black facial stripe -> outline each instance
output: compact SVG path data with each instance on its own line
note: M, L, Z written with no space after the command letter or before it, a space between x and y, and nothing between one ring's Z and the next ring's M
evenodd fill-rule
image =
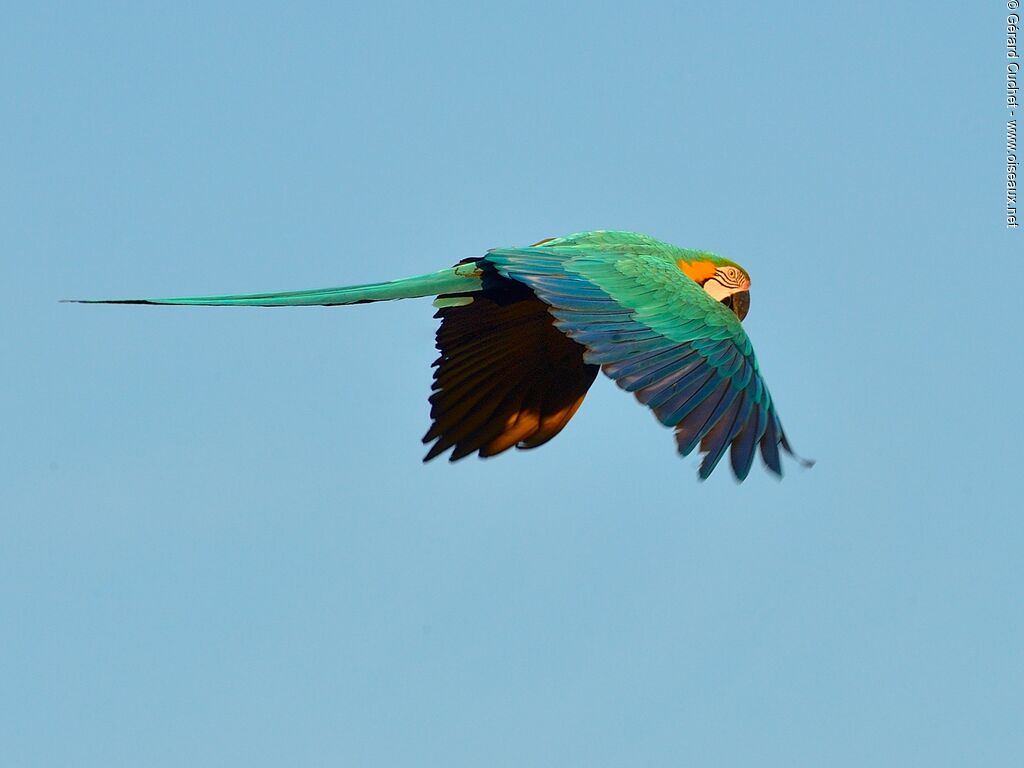
M714 279L725 287L734 288L740 288L740 282L736 279L731 279L722 271L715 272Z

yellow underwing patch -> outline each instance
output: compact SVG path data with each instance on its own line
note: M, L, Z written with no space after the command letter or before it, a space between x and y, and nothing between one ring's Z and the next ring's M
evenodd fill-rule
M550 242L556 238L550 237L541 240L533 244L531 247L536 247L544 245L546 243Z
M714 275L716 268L714 264L709 261L697 260L690 262L680 258L676 263L680 270L696 282L700 284Z

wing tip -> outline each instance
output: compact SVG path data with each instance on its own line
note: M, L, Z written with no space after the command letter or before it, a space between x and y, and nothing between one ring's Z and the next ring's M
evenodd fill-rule
M816 463L816 459L805 458L796 453L793 449L780 425L779 429L780 433L780 446L805 469L811 469Z

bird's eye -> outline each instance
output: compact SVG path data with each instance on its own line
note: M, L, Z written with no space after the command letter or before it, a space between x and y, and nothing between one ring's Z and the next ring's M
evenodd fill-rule
M718 274L721 282L726 285L734 287L739 285L741 278L739 270L733 267L723 267L719 269Z

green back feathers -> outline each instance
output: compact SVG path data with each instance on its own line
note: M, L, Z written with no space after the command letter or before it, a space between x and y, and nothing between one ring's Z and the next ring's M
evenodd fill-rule
M552 248L569 248L581 251L627 254L633 256L646 256L661 257L676 262L683 260L687 262L709 262L716 267L729 266L737 268L749 279L749 273L742 266L731 260L703 250L681 248L644 234L626 231L598 230L577 233L562 237L549 239L541 242L537 247Z

